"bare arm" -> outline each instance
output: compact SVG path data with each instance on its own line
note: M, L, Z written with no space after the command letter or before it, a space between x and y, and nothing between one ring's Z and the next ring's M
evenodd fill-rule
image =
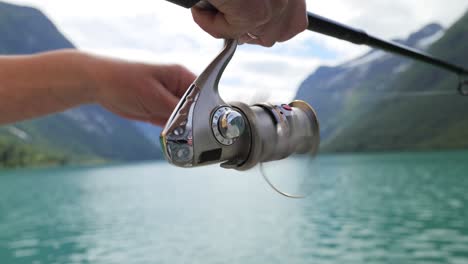
M83 104L98 103L118 114L128 118L150 122L161 125L166 121L172 110L183 93L193 80L195 76L184 68L176 65L152 65L122 61L99 57L72 50L63 50L28 56L6 56L0 57L0 125L19 121L57 112Z
M84 65L92 59L73 51L61 51L51 53L29 56L8 56L0 57L0 124L9 123L63 110L81 104L90 103L95 100L91 85L91 81Z

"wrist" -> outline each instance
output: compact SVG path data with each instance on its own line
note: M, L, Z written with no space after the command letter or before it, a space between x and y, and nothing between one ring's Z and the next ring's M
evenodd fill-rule
M127 74L125 66L127 62L122 60L109 58L97 55L94 55L82 52L77 52L78 59L80 67L79 67L83 77L80 85L84 88L84 93L82 98L88 102L86 103L97 103L102 104L108 94L112 94L115 87L119 82L117 79Z
M108 96L114 94L116 86L122 83L118 80L129 73L125 71L127 62L122 60L109 58L90 54L82 53L84 64L85 65L84 69L86 77L85 79L88 84L89 89L89 93L87 97L92 103L105 104Z
M87 104L98 103L100 84L97 77L101 68L100 64L100 58L96 56L84 52L78 51L74 51L71 57L74 61L76 73L79 77L76 83L76 87L78 87L80 94L79 96L82 104Z
M42 65L44 72L51 73L41 77L44 86L49 86L49 92L56 98L61 101L65 102L70 105L77 105L94 103L96 100L97 91L95 83L93 79L93 69L94 59L91 55L75 50L69 49L71 50L63 50L40 54L32 60L37 60L37 65Z

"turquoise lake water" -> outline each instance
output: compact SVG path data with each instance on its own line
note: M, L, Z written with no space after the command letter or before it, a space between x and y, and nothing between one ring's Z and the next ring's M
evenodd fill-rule
M69 168L8 171L0 172L0 263L256 263L468 263L468 152L446 153L355 155L323 156L319 160L320 174L307 175L313 182L307 185L310 196L303 200L286 199L273 192L256 171L245 173L224 170L214 167L195 169L179 169L163 163L151 163L90 168Z

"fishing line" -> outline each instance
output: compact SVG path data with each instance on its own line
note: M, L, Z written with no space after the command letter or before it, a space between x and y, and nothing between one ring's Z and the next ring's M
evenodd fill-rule
M375 97L371 99L391 99L396 98L427 97L452 96L459 96L459 94L452 91L417 91L411 92L413 91L403 92L394 92L388 91L390 92L379 92L367 93L361 96L358 92L357 94L358 96L369 97ZM351 92L351 96L356 94L352 93Z
M378 99L393 98L418 97L425 97L448 96L459 96L459 94L455 92L451 91L444 91L441 90L437 91L407 91L403 92L383 91L361 92L334 92L318 91L311 94L327 94L331 96L335 96L350 97L354 96L365 97L372 97L369 99Z
M273 184L267 176L267 173L265 172L263 163L260 163L259 167L261 175L270 187L279 194L288 198L298 199L302 199L307 197L304 195L298 195L290 194L286 192L282 191Z
M400 98L425 98L445 96L459 96L459 94L453 91L436 90L434 91L403 91L399 92L391 91L383 91L361 92L332 92L328 94L334 95L347 96L358 96L362 99L366 100L367 99L375 101L382 100ZM306 198L309 194L304 195L302 194L295 194L281 190L276 184L274 184L268 175L267 171L263 162L259 163L259 169L260 173L265 181L274 191L283 196L289 198L297 199L301 199ZM318 91L318 93L327 93L326 91ZM309 157L311 162L314 157ZM288 177L293 175L290 174L289 173ZM300 177L300 175L294 175L295 176ZM307 177L311 177L311 175L307 175Z
M459 96L459 94L455 93L452 91L416 91L414 92L388 92L382 93L383 95L391 97L421 97L440 96Z

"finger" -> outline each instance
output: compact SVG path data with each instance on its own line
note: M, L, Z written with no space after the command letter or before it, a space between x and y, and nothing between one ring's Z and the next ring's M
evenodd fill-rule
M156 78L149 78L143 80L136 99L141 109L142 110L138 112L138 116L146 115L146 117L166 117L170 115L177 104L179 100L179 98L173 94L161 83L160 79Z
M215 11L210 10L206 10L198 8L192 8L192 15L194 20L201 28L212 36L216 38L233 38L237 39L241 35L247 30L245 27L237 26L233 26L229 24L225 17L223 13Z
M252 37L247 34L242 35L238 40L238 43L241 44L249 43L250 44L257 44L258 37L257 39L253 39Z
M177 89L174 93L177 97L181 98L185 93L186 91L192 84L195 80L196 79L196 75L190 71L183 67L182 68L178 68L178 72L180 77L179 80L178 84L176 85Z
M301 1L289 1L289 5L284 9L282 13L276 16L266 24L253 29L241 37L241 40L246 43L252 44L256 44L267 47L271 47L277 42L282 42L287 41L306 29L308 25L307 15L305 1ZM257 36L257 38L252 38L251 35Z
M186 91L196 79L196 75L183 66L175 64L173 65L156 66L153 70L154 75L162 84L162 85L174 95L179 98L183 96Z
M282 22L284 14L288 9L283 9L284 12L274 17L267 23L250 30L251 31L247 32L241 37L244 42L251 44L255 44L260 45L266 47L272 47L278 40L282 32L281 32L285 26Z
M132 114L125 113L120 111L112 111L116 114L124 118L142 122L149 123L158 126L164 126L168 119L168 118L155 117L143 116L136 115Z
M141 98L143 104L147 110L150 114L150 116L157 116L168 117L172 113L174 109L177 105L180 99L180 98L174 95L161 84L155 83L152 89L149 89L149 94L145 98Z
M263 35L258 37L259 38L251 41L251 42L265 47L271 47L275 45L281 33L279 32L280 30L276 26L277 24L272 23L268 25L263 30Z
M285 14L285 17L279 17L267 24L254 30L251 33L245 34L251 38L247 43L253 44L257 44L266 47L270 47L274 46L278 42L282 42L286 41L290 39L299 33L305 30L307 25L299 18L295 18L291 23L289 18L290 14ZM304 15L305 21L308 18Z
M259 0L237 1L224 1L219 2L211 1L210 2L215 5L217 10L209 10L196 7L192 8L192 15L196 23L203 29L216 38L233 38L237 39L242 35L254 28L263 25L267 23L283 9L288 0L277 0L273 1Z
M147 123L148 123L158 126L164 127L166 124L168 120L168 118L163 118L155 117L157 118L153 118L147 121Z
M306 30L308 26L308 20L305 2L301 1L297 1L295 5L290 7L285 13L282 19L282 23L281 27L285 29L280 31L281 33L277 40L279 42L283 42L288 40L292 38L298 34Z
M281 33L281 29L278 26L279 23L273 21L252 31L242 36L242 38L246 43L260 45L266 47L271 47L275 45Z
M112 110L110 109L112 112L124 118L138 121L147 122L148 122L149 119L150 121L150 117L145 115L141 115L133 114L128 113L117 110Z

